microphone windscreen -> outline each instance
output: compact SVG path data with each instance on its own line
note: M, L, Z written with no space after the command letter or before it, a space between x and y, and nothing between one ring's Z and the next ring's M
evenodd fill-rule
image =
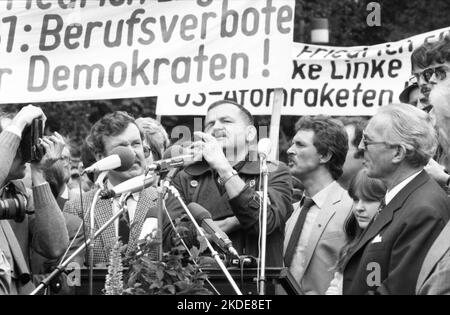
M120 172L125 171L129 169L133 166L135 159L135 153L130 149L126 147L117 147L112 150L110 155L111 155L115 154L119 156L121 162L121 166L115 170Z
M187 206L193 216L197 222L201 222L206 219L212 219L210 212L207 210L202 206L197 203L193 202L192 202Z
M258 142L258 146L257 151L258 151L258 155L262 155L266 157L267 158L271 150L272 145L270 139L268 138L263 138Z

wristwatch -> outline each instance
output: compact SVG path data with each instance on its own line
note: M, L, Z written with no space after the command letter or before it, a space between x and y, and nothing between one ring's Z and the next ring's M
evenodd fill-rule
M234 176L239 174L238 173L237 171L233 169L231 172L231 176L230 174L229 176L224 178L220 177L218 179L218 183L223 186Z

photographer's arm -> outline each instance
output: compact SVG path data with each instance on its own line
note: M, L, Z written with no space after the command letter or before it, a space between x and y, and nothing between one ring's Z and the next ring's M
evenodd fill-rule
M1 158L0 169L0 186L3 187L6 183L8 176L10 170L17 150L19 147L20 141L20 137L7 129L2 131L0 135L0 154Z
M35 250L42 255L48 258L57 258L62 255L69 244L69 240L68 233L64 217L51 191L49 184L45 181L43 169L50 166L60 158L64 145L64 141L59 134L55 134L47 139L43 139L41 144L45 147L46 153L40 162L31 163L31 175L33 186L33 197L35 212L34 221L32 225L32 235L33 240L32 245Z

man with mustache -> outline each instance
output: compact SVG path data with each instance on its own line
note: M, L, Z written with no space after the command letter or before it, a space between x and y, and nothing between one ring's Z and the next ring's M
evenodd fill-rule
M437 146L436 134L429 115L416 107L405 104L393 104L379 108L377 113L370 121L364 132L359 148L364 151L364 161L369 177L380 179L387 186L387 193L376 215L359 239L356 245L350 250L344 270L343 295L374 294L384 294L399 295L414 294L420 269L428 250L450 218L450 204L446 194L433 179L429 177L424 168L434 154Z
M97 161L107 157L115 148L124 147L130 148L135 155L134 163L131 168L125 171L109 171L106 178L106 187L111 188L134 177L144 174L146 166L143 144L143 136L133 118L124 112L118 111L106 115L94 124L86 140L90 148L95 155ZM121 216L95 239L94 248L94 264L101 264L109 261L109 255L116 238L120 237L123 244L128 244L126 254L136 249L137 242L145 223L150 222L156 222L157 215L157 193L155 187L149 187L139 192L131 194L126 201L128 211ZM99 200L95 209L95 228L97 229L104 225L119 209L118 198L105 200ZM82 213L80 205L80 196L65 203L64 211L79 216L82 220L84 216L86 226L90 226L89 217ZM94 189L83 195L83 208L86 213L91 207L95 191ZM86 262L90 261L87 256Z
M353 202L347 192L337 181L343 175L343 168L348 149L348 137L343 125L338 121L325 116L303 117L297 122L296 127L297 132L292 141L292 145L288 150L289 166L292 174L301 180L305 187L304 194L301 201L294 204L294 212L286 224L284 248L284 261L305 294L325 294L334 275L334 270L340 249L345 245L346 239L344 231L344 224L351 211Z
M190 146L197 162L187 167L176 175L173 183L187 204L194 202L198 203L210 212L214 221L232 240L234 248L242 255L259 256L258 239L260 232L260 171L259 162L252 145L256 143L257 132L251 115L246 108L232 101L223 100L213 103L208 108L204 125L204 132L196 132L194 136L196 141ZM285 223L292 211L291 199L292 189L291 179L287 168L282 162L278 165L268 162L269 172L268 193L269 199L267 219L267 240L266 265L272 267L279 267L283 265L282 249L283 245ZM167 207L173 217L180 217L184 212L178 201L171 196L167 202Z

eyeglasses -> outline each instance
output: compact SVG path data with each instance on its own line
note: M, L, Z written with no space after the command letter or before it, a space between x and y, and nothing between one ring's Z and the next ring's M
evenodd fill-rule
M438 80L443 80L446 78L447 74L450 70L448 67L444 66L438 66L438 67L426 69L419 73L416 73L415 76L419 82L420 78L422 78L427 83L429 83L434 74Z
M361 141L363 144L364 149L365 151L367 150L369 145L382 144L387 145L385 146L393 147L397 145L395 145L385 141L372 141L367 139L367 135L364 133L363 133Z

